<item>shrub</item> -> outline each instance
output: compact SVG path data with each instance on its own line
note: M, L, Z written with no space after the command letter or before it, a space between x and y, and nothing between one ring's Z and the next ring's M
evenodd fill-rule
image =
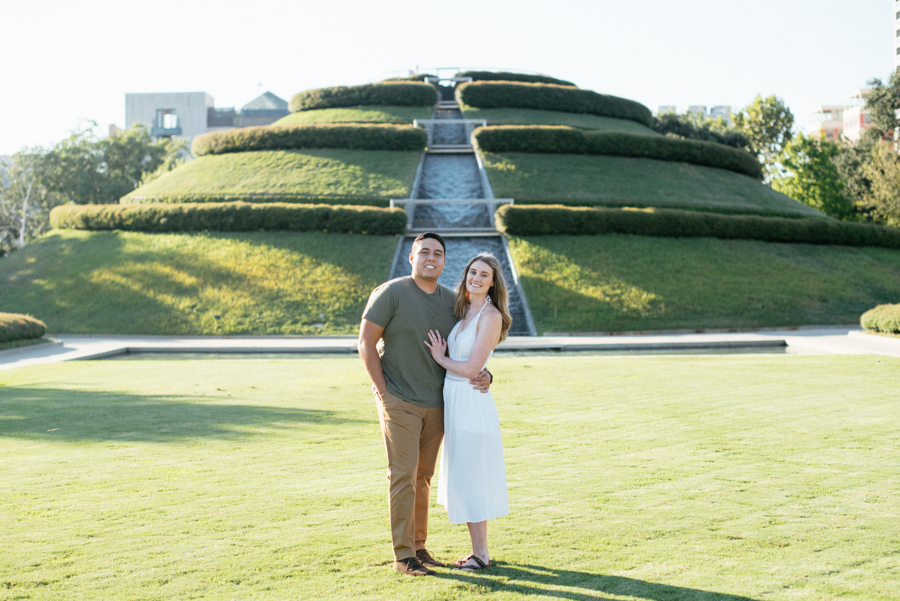
M204 134L194 139L192 149L194 156L250 151L313 148L333 148L367 150L423 151L427 143L427 135L424 130L406 125L368 124L312 124L300 125L251 127Z
M559 205L528 205L524 206L504 205L496 213L498 228L506 233L519 236L540 235L592 235L608 233L622 233L647 236L670 237L712 237L726 239L747 239L776 242L900 248L900 229L814 217L797 219L751 215L728 215L666 209L621 209L566 207Z
M126 196L120 199L120 205L177 204L208 203L227 203L242 202L258 204L321 204L337 206L342 205L356 205L385 208L389 206L390 200L382 198L364 198L328 197L311 195L269 194L244 194L238 195L216 194L193 194L175 194L136 196Z
M429 84L406 82L392 82L388 83L368 84L357 86L343 86L310 90L296 94L292 98L289 105L291 112L316 109L371 105L412 106L428 106L436 104L438 99L435 87Z
M862 315L860 321L861 325L864 329L878 332L900 334L900 304L894 304L890 305L880 305L868 311Z
M716 143L696 140L685 140L652 135L607 131L588 131L562 126L496 126L477 129L474 133L475 140L481 151L492 152L564 153L622 156L681 162L724 169L756 177L761 177L761 167L757 159L748 152Z
M574 83L547 76L539 75L533 75L500 71L496 72L488 71L465 71L456 73L456 77L470 77L475 81L501 81L531 83L540 83L576 87Z
M64 205L51 210L50 219L52 227L91 230L118 230L154 232L222 231L318 231L383 235L403 234L406 223L405 212L400 209L385 209L342 206L286 204L282 203L260 204L234 202L232 203L121 205Z
M614 96L601 94L592 91L557 85L534 83L510 83L485 81L461 84L456 87L456 97L459 104L479 108L521 108L591 114L607 117L631 120L650 127L653 122L652 113L648 108L638 102Z
M46 332L46 325L41 321L26 315L7 313L0 313L0 343L18 340L33 339L43 337Z
M713 142L746 150L752 150L752 145L745 134L733 127L728 127L713 120L691 115L679 115L670 112L662 114L654 119L653 129L659 133L685 139L692 139Z

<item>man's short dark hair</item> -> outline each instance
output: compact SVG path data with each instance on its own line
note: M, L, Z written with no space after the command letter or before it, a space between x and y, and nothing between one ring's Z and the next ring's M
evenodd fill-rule
M439 234L432 232L424 232L416 237L413 242L413 247L418 243L426 239L434 239L438 241L442 246L444 254L446 255L446 245L444 240Z

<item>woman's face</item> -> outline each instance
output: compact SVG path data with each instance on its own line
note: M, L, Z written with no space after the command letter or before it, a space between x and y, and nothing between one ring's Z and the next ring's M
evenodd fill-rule
M486 294L493 284L493 270L486 262L479 260L475 260L469 267L466 277L466 289L469 294Z

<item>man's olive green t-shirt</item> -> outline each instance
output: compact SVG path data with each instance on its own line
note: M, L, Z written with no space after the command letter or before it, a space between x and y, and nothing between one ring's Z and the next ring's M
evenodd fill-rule
M428 330L437 330L446 339L457 320L454 315L455 294L444 285L439 285L434 293L429 294L420 289L410 276L389 281L375 289L371 295L363 315L364 319L384 328L383 344L378 345L388 392L406 401L428 408L443 407L443 385L445 370L434 361L429 350L424 343L428 338Z

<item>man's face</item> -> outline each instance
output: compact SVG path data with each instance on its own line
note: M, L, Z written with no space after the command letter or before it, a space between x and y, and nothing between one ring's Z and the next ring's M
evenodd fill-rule
M436 280L441 274L445 265L445 259L443 246L437 239L427 238L413 244L412 252L409 256L409 260L412 267L412 276L430 280Z

